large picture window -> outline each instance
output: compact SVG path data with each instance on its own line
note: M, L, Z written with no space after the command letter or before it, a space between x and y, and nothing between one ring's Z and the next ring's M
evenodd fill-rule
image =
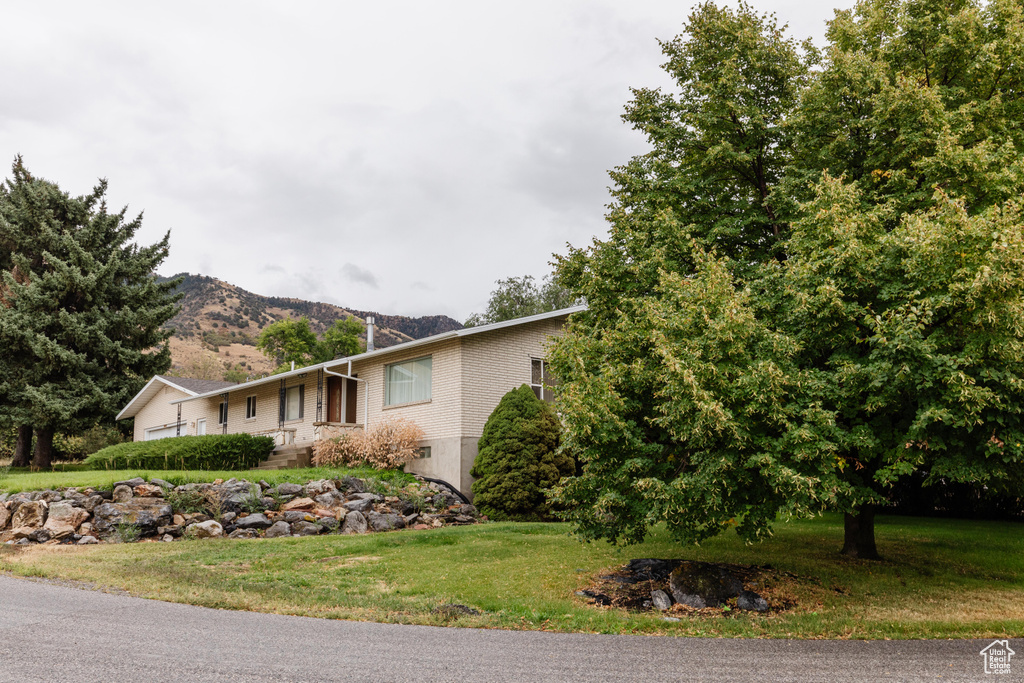
M385 366L385 405L389 406L393 405L431 400L432 370L432 357L426 357Z

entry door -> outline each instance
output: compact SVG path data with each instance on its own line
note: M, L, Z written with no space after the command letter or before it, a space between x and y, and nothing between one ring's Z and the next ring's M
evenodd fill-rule
M206 419L198 419L196 425L196 435L206 435Z
M354 424L356 420L356 400L357 384L355 380L338 377L330 376L327 383L328 395L327 422Z

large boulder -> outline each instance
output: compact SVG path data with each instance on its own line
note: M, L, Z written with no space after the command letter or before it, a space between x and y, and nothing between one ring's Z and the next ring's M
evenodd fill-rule
M372 498L356 498L346 502L341 506L346 510L364 513L370 510L372 510L374 502Z
M27 527L33 529L37 529L42 528L46 520L48 504L42 500L21 503L14 512L11 522L11 528Z
M320 524L304 521L300 521L291 524L291 533L295 535L302 536L316 535L322 532L323 528Z
M203 521L205 522L194 523L185 528L185 534L194 538L202 539L203 538L216 538L224 535L224 530L220 523L214 520Z
M285 482L280 484L276 488L276 493L280 496L295 496L300 494L304 491L303 486L297 484Z
M363 514L357 511L353 511L346 514L342 529L342 533L349 534L363 534L367 532L368 528L367 521Z
M405 522L401 515L390 513L379 513L370 511L365 514L369 526L374 532L387 531L399 528L405 528Z
M259 513L255 514L250 514L240 518L235 521L235 527L243 529L266 529L273 525L271 522L264 514Z
M729 599L738 596L743 589L742 582L722 567L708 563L684 561L669 576L669 588L676 602L696 608L717 607Z
M292 532L288 523L284 521L277 521L267 529L265 533L265 538L274 538L290 536Z
M10 520L12 516L5 504L0 503L0 531L2 531Z
M82 508L74 506L68 501L54 503L49 506L47 518L43 528L50 532L52 538L61 539L75 534L83 522L89 520L90 514Z
M94 530L101 534L108 534L114 531L119 523L129 523L138 527L142 536L153 535L157 533L158 527L171 525L173 515L171 506L163 498L132 498L124 502L105 503L96 507L94 511Z

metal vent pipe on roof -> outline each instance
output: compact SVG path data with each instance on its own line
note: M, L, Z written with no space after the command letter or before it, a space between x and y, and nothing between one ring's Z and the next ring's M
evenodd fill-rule
M375 320L373 316L367 316L365 320L367 327L367 332L366 351L369 352L374 350L374 324Z

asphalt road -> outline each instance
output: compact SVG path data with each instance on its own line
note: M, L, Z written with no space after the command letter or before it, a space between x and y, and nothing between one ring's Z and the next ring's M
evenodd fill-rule
M208 609L91 591L0 575L0 681L75 681L135 681L145 683L168 681L558 681L860 681L893 680L909 681L1022 680L1024 672L1024 639L1009 643L1022 655L1011 676L985 676L980 653L986 641L830 641L718 640L660 637L614 636L444 628L338 621Z

